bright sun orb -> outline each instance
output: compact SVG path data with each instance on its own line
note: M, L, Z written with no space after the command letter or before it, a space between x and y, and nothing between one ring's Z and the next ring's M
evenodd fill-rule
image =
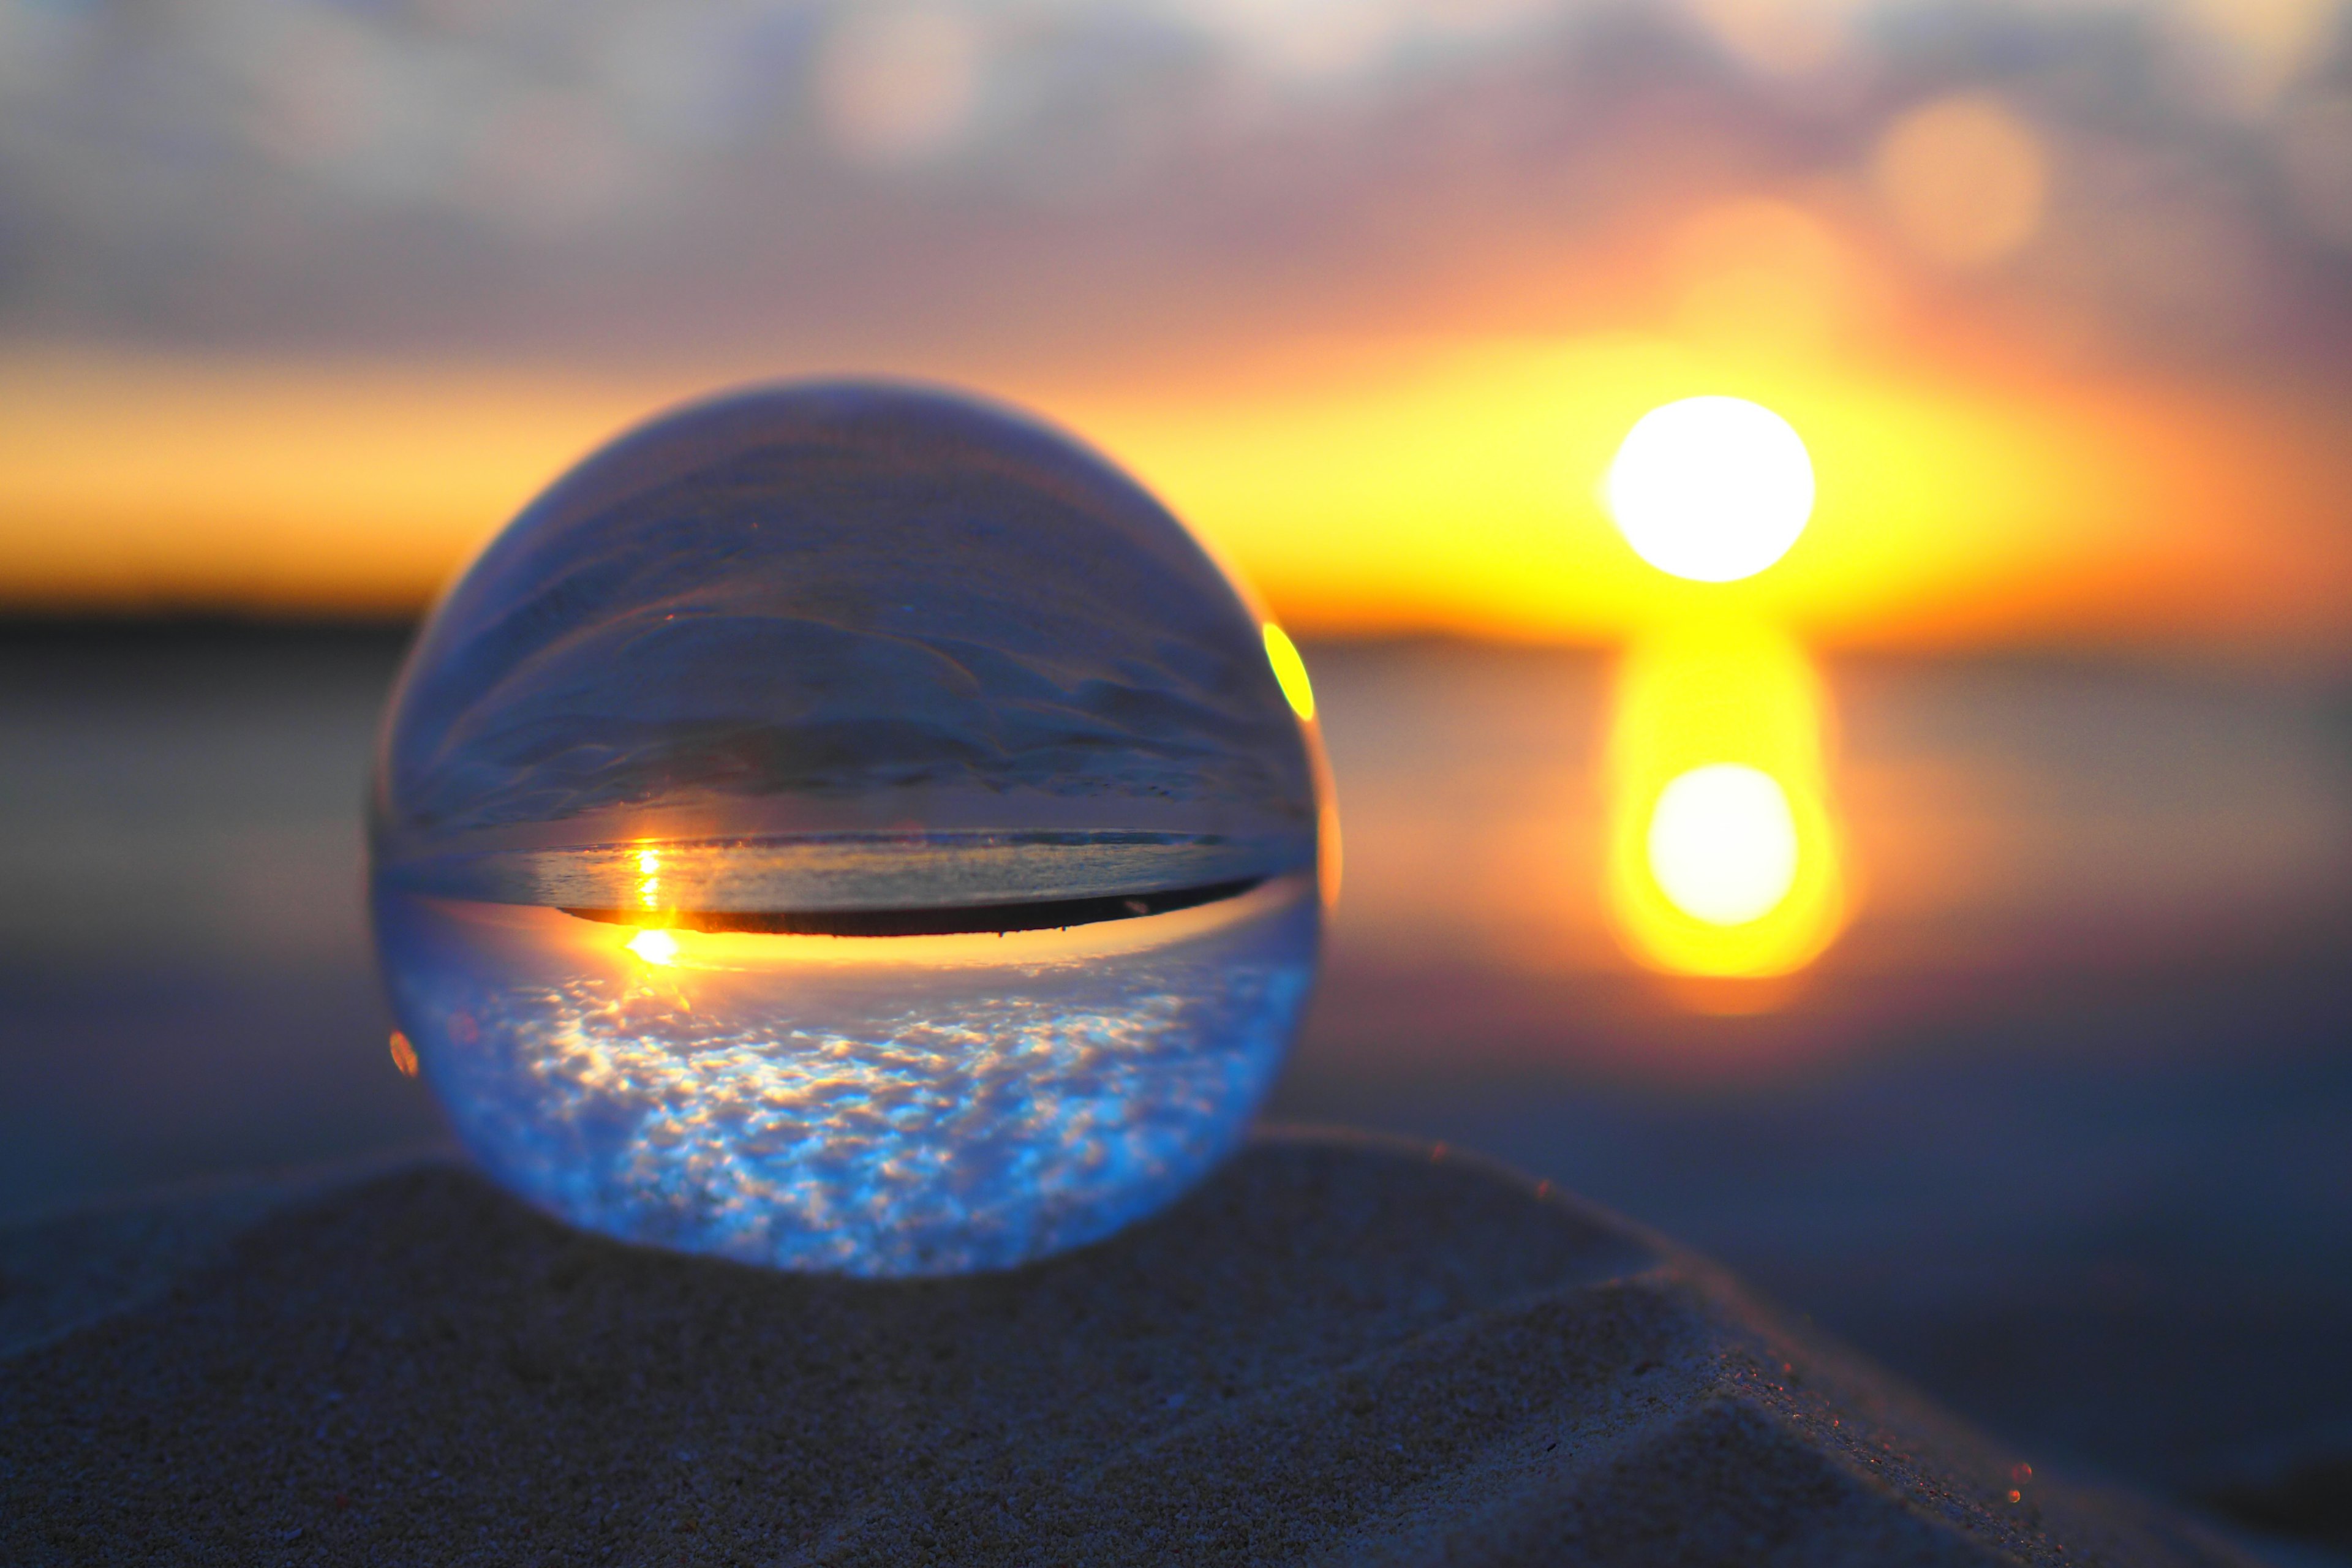
M1636 422L1618 451L1604 482L1605 502L1630 545L1646 563L1689 580L1722 583L1750 576L1773 564L1795 543L1811 516L1816 493L1813 468L1802 439L1784 418L1759 405L1732 396L1691 397L1657 407Z
M1717 926L1739 925L1763 917L1786 899L1795 880L1799 854L1797 829L1788 795L1777 782L1760 770L1742 764L1719 763L1675 776L1662 791L1651 818L1646 845L1652 871L1668 900L1687 915Z

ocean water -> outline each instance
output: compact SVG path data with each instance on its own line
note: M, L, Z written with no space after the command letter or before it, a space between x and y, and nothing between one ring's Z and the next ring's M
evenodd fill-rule
M2000 1435L2037 1465L2068 1458L2179 1494L2338 1453L2351 1396L2352 1060L2352 702L2341 682L2109 662L1838 658L1826 666L1843 731L1834 784L1864 893L1851 928L1780 1011L1740 1018L1692 1015L1611 947L1601 912L1595 751L1605 726L1607 665L1590 653L1435 643L1307 647L1348 823L1347 875L1298 1045L1278 1068L1265 1113L1434 1137L1507 1159L1694 1244ZM0 642L0 1194L9 1215L43 1212L165 1183L452 1141L442 1102L394 1068L369 930L362 820L372 735L404 637L326 630L83 628Z

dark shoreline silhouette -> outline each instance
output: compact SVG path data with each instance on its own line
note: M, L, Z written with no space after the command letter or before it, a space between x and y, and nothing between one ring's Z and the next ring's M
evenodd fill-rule
M1060 900L1029 900L913 909L750 911L565 908L562 912L587 921L654 929L682 929L708 932L879 937L1010 932L1057 929L1166 913L1238 897L1263 884L1266 879L1256 876L1181 889Z

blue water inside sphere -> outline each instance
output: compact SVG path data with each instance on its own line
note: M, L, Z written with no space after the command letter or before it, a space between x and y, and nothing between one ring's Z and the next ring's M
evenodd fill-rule
M1004 1267L1095 1239L1172 1201L1234 1145L1293 1037L1315 970L1328 795L1302 674L1269 661L1289 648L1175 518L1104 459L1024 417L943 393L862 384L755 390L687 408L625 435L558 481L493 542L428 620L395 688L372 792L372 898L380 957L397 1019L462 1141L496 1179L565 1219L621 1237L790 1268L886 1277Z

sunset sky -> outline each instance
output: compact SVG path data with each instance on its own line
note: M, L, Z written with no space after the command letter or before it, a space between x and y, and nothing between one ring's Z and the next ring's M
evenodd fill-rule
M14 608L411 613L529 495L604 437L665 405L744 380L847 372L943 379L1028 406L1122 460L1215 542L1300 631L1614 640L1697 604L1766 617L1823 647L2126 646L2342 662L2352 637L2352 33L2338 5L1692 0L1690 5L1297 3L458 5L194 0L145 8L8 1L0 15L0 600ZM1751 397L1787 416L1811 447L1821 490L1811 528L1778 567L1737 585L1681 584L1641 564L1612 527L1596 491L1617 442L1647 408L1703 393Z

